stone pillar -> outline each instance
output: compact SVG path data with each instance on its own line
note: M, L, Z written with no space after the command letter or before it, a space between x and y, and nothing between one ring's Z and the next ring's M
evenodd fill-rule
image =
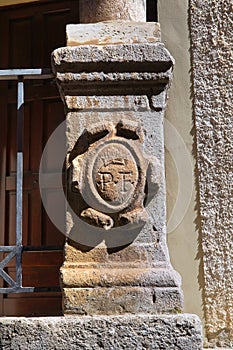
M68 187L67 235L69 239L65 249L65 259L61 272L63 288L64 314L117 314L145 312L150 313L172 313L181 311L183 303L179 275L173 270L169 260L166 242L163 121L168 86L172 76L173 60L163 44L158 41L153 44L147 43L131 44L75 46L58 49L53 54L53 60L59 86L67 113L67 131L68 153L67 159Z
M80 0L79 3L80 15L79 13L81 23L93 23L103 21L121 20L128 21L142 22L146 22L146 0L111 0Z
M161 314L172 314L181 312L183 303L180 276L171 266L166 242L166 226L163 122L168 90L171 80L174 61L160 40L160 32L158 23L145 23L121 21L99 23L74 25L67 26L67 47L56 49L52 55L53 67L67 115L67 127L66 132L68 149L66 162L67 176L67 242L65 248L65 258L61 271L61 279L63 291L63 310L65 315L110 315L112 322L116 322L115 316L134 314L148 314L147 321L143 320L148 326L152 318L161 321L165 317L176 337L180 337L179 322L187 332L178 349L201 349L201 334L197 319L193 316L157 316ZM85 21L89 21L89 13L95 9L96 16L92 18L93 22L109 19L130 19L142 21L145 14L141 16L138 10L145 1L136 1L138 7L132 8L133 1L87 1L88 7L84 9L81 2L81 18ZM165 347L170 349L179 347L172 347L161 336L157 349ZM109 17L110 7L115 14ZM135 14L131 16L131 10L136 10ZM125 17L117 17L120 12Z

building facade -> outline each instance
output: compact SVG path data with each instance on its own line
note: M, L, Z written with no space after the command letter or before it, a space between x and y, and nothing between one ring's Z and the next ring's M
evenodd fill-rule
M172 264L182 277L186 312L198 314L203 323L206 344L210 347L232 347L233 300L232 295L232 204L231 200L232 178L232 134L231 130L232 98L231 78L232 74L232 3L228 0L219 1L185 0L161 0L157 3L148 0L148 20L155 21L157 16L161 26L162 40L175 59L175 68L166 115L165 126L167 209L168 242ZM42 83L35 81L25 83L26 113L24 133L26 157L24 203L23 245L34 248L23 253L23 282L25 286L34 285L41 289L38 293L2 295L1 308L2 315L58 315L62 314L59 289L59 267L62 262L62 248L65 238L57 232L41 207L38 186L38 167L42 151L48 137L64 118L63 107L57 90L51 79ZM78 23L78 1L38 1L27 4L14 1L1 1L1 34L4 44L1 49L1 69L26 68L50 68L50 54L54 49L65 45L65 24L70 23ZM16 87L14 83L3 81L1 87L2 126L1 131L2 164L1 191L1 245L13 245L15 228L15 183L16 163L15 159L16 115L15 102ZM14 266L8 266L8 272L14 274ZM38 246L47 246L46 250L39 251Z

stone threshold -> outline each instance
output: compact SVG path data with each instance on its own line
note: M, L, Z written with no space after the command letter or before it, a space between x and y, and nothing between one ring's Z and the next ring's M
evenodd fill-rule
M46 350L51 349L62 350L66 349L73 350L79 349L92 350L104 349L111 350L129 349L182 350L202 350L202 342L201 325L197 316L188 314L168 315L149 315L143 314L131 315L127 314L122 316L78 316L44 317L31 318L19 317L5 317L0 318L0 349L29 350Z

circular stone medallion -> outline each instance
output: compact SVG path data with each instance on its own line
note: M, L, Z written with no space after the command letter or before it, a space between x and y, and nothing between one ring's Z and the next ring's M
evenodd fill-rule
M132 199L139 177L137 164L134 157L129 149L124 145L119 142L112 142L96 150L92 175L93 186L97 192L102 204L106 203L107 207L115 207L115 209L121 209L127 206Z

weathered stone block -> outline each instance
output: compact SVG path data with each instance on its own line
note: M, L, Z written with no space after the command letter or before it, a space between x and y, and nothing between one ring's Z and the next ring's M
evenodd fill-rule
M123 286L108 287L80 288L64 288L63 302L63 306L66 314L91 315L117 315L129 313L130 314L146 313L150 314L175 313L180 312L183 301L179 288L155 288L150 286L146 288L139 284L137 287Z
M143 72L164 72L173 67L174 60L162 42L156 43L130 44L108 45L102 46L94 45L70 46L56 49L52 54L52 61L54 69L56 73L67 72L86 72L86 74L91 67L96 68L96 71L100 71L104 68L105 71L111 71L113 74L118 72L118 66L114 65L115 70L111 64L112 63L120 63L120 71L128 72L133 71ZM148 76L149 81L150 76Z
M161 40L160 26L159 23L154 23L150 22L146 23L138 22L112 21L106 22L101 22L93 24L73 24L67 25L66 29L67 37L67 46L90 45L122 44L149 43L154 43Z
M99 266L94 267L92 263L87 264L83 269L79 268L79 272L77 275L77 268L79 266L80 261L75 264L64 264L68 267L62 267L61 271L63 283L67 286L73 287L88 288L92 288L96 286L103 287L126 286L137 286L139 285L143 287L179 287L181 282L180 276L173 269L159 268L155 268L143 267L143 263L139 263L132 266L133 264L127 266L123 266L122 261L119 261L111 264L107 262L103 267Z
M0 318L0 348L6 350L10 349L19 350L46 350L51 349L62 350L66 349L73 350L83 349L88 350L96 350L101 349L110 350L131 349L140 350L144 349L159 350L202 350L201 328L199 320L195 315L135 315L113 316L96 316L92 317L88 316L76 317L69 316L63 317L27 318Z

